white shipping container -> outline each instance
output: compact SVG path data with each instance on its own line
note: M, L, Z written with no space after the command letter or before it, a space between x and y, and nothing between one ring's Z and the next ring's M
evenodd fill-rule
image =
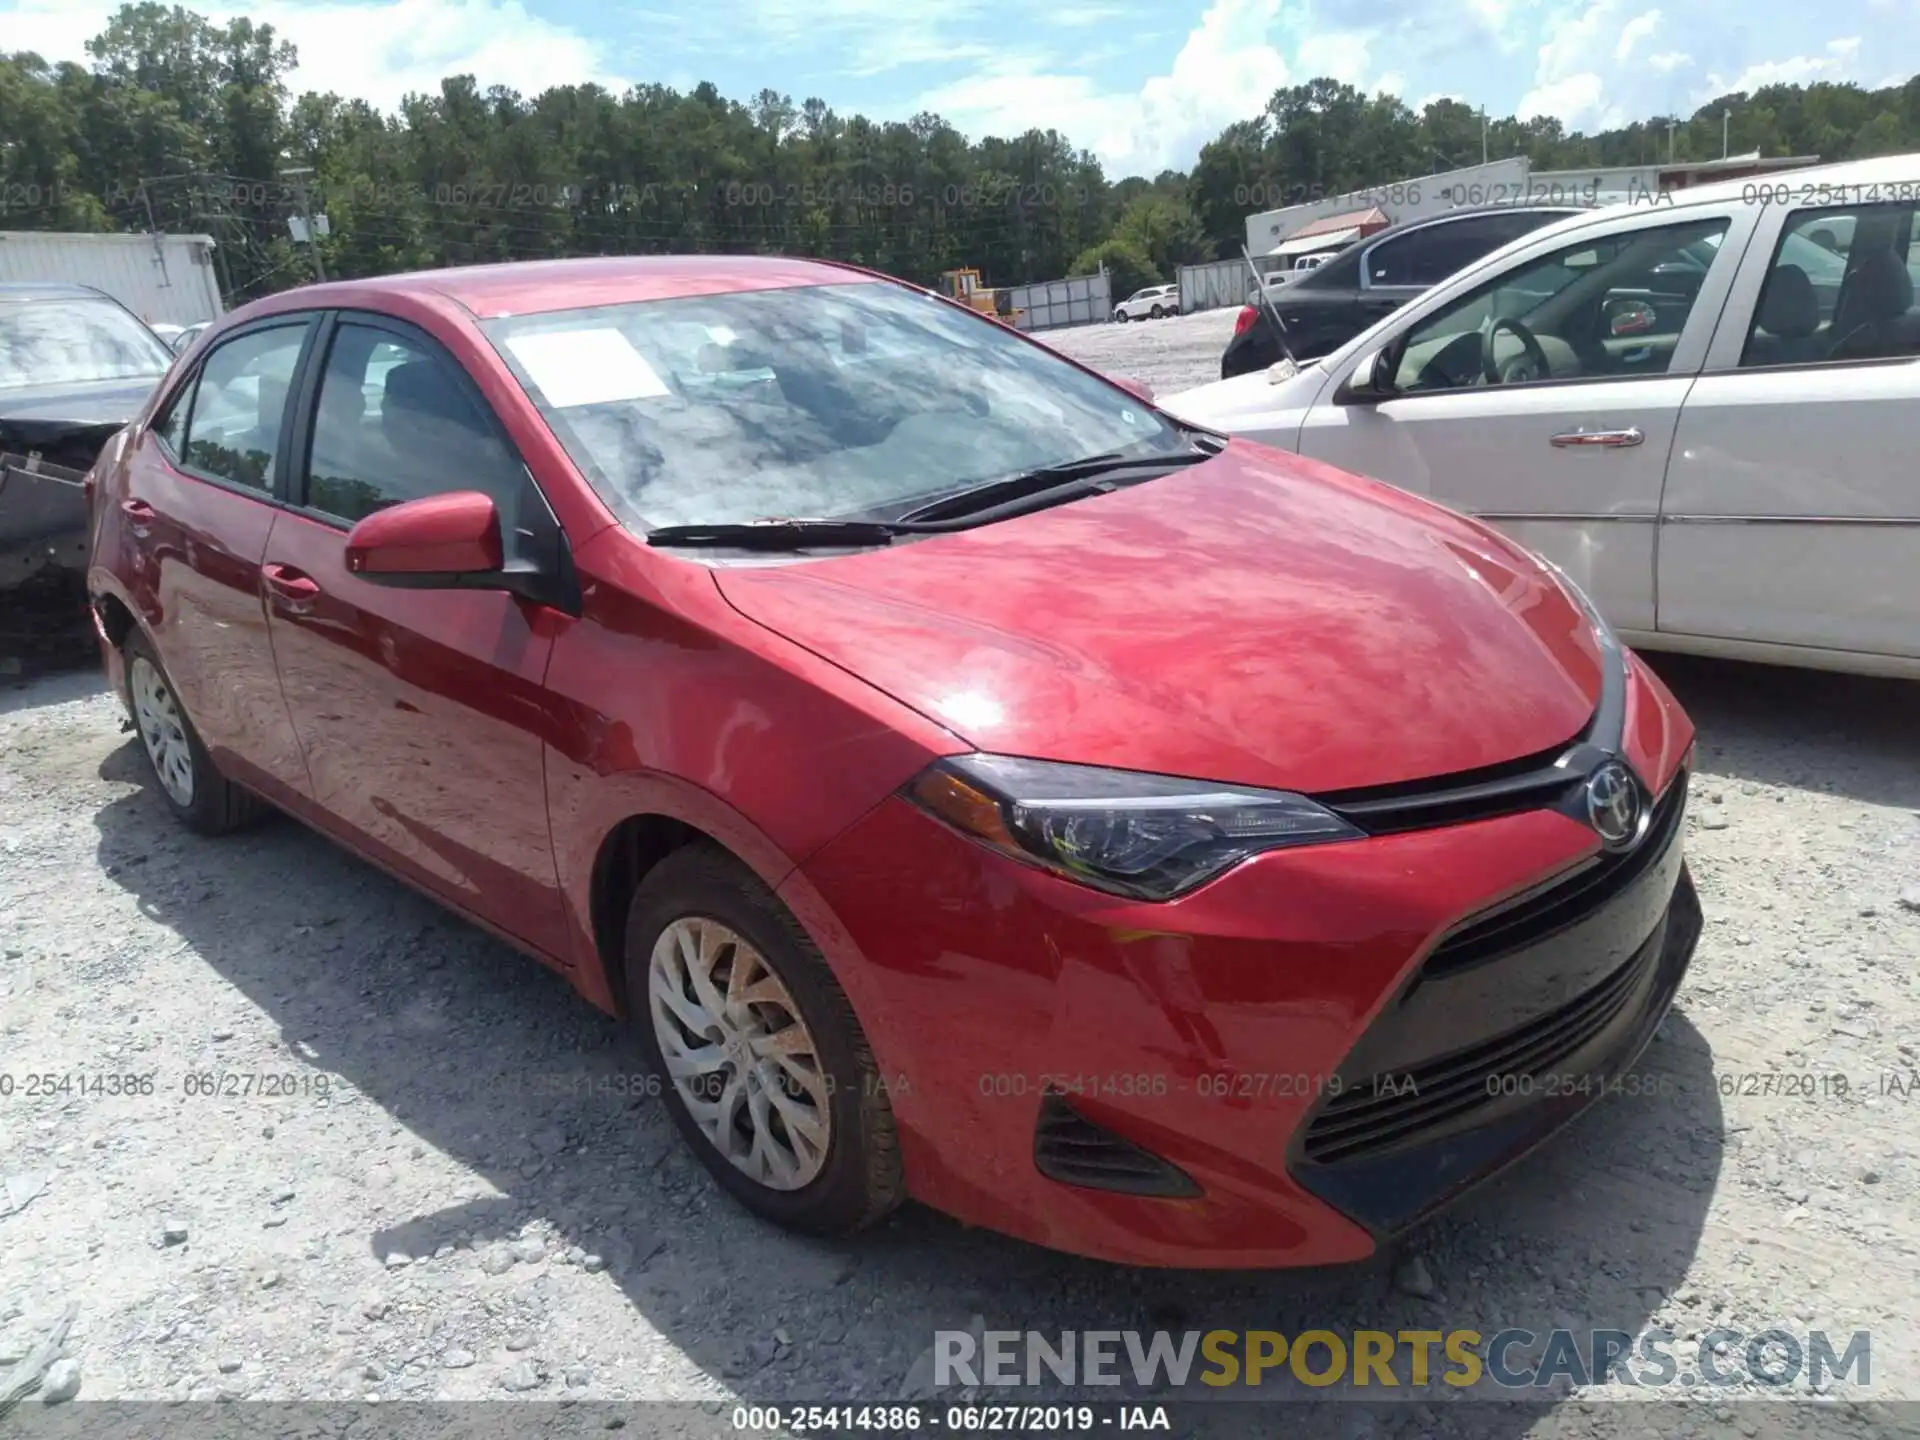
M1529 186L1529 163L1523 156L1398 181L1251 215L1245 220L1248 251L1257 258L1268 254L1290 234L1314 219L1379 207L1391 223L1402 223L1468 205L1524 202L1569 204L1567 195L1535 194Z
M214 239L206 235L105 234L21 231L0 233L0 282L63 282L90 285L107 293L148 322L187 325L217 318L224 312L213 262Z

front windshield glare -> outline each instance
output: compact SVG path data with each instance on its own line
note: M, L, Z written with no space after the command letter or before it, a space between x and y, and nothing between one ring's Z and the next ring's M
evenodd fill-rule
M1147 456L1182 448L1175 430L1126 393L1079 370L996 323L903 287L877 281L659 300L513 317L486 322L487 334L583 472L624 522L642 529L795 517L890 518L937 496L1043 466L1114 453Z
M161 376L167 371L174 357L161 340L125 311L108 301L84 300L41 300L0 305L0 388L71 385Z

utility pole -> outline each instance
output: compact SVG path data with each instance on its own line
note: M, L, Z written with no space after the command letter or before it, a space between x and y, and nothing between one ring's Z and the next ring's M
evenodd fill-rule
M223 200L216 211L213 186L201 177L195 179L196 218L203 218L219 222L220 231L214 246L214 257L220 277L222 289L222 303L230 306L237 303L230 263L227 257L230 242L236 233L234 219Z
M1488 162L1488 123L1486 113L1483 106L1479 115L1482 121L1482 165L1485 166Z
M1730 109L1723 109L1723 160L1730 158Z
M318 235L309 205L306 179L314 173L311 167L294 167L280 171L281 177L294 181L296 190L298 206L317 279L323 283L327 280L324 264L318 244Z
M1669 166L1673 165L1675 158L1675 136L1677 128L1677 121L1669 119L1667 126L1669 137Z
M170 277L168 273L163 240L155 219L149 188L144 177L138 185L148 224L148 231L154 247L155 264L161 273L161 288L170 288Z

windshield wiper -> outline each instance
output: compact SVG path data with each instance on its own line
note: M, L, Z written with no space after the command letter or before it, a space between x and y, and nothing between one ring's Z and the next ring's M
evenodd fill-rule
M953 532L969 525L951 523L959 518L1034 508L1020 502L1041 497L1064 499L1111 489L1111 485L1087 482L1112 472L1142 469L1178 469L1210 459L1220 451L1218 444L1205 444L1187 453L1126 458L1107 453L1041 468L974 486L943 496L891 520L775 517L742 522L698 523L660 527L647 533L647 543L658 546L703 546L760 549L843 548L886 545L902 536Z
M675 525L656 528L646 534L648 544L658 546L706 546L757 549L846 548L889 544L896 536L917 531L920 527L893 522L820 518L771 518L751 521Z
M1186 453L1126 458L1113 454L1102 454L1040 468L972 486L938 498L901 515L896 523L935 521L992 509L1022 499L1036 496L1114 472L1144 468L1177 469L1213 458L1214 450L1197 450Z

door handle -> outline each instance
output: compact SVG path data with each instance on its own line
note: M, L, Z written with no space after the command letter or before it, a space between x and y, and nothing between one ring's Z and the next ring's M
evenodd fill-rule
M1643 443L1645 435L1637 426L1622 429L1589 431L1579 430L1559 433L1550 437L1550 444L1557 448L1617 448L1637 446Z
M280 596L292 601L308 601L318 597L321 593L319 584L310 577L294 568L278 563L270 563L262 566L262 573L268 585Z
M128 498L120 501L120 507L127 516L136 521L144 523L152 520L155 516L155 510L148 502L135 498Z

